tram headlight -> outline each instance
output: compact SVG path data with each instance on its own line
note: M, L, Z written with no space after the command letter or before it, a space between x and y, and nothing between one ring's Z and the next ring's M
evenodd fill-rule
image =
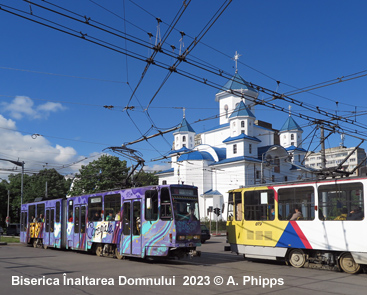
M186 236L178 236L178 240L180 241L185 240Z

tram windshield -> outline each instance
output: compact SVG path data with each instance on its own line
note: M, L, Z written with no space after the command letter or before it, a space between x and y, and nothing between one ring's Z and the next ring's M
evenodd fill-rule
M197 192L197 188L180 188L172 187L171 190L173 206L175 220L178 221L185 220L190 221L199 220L199 209Z
M199 214L198 203L197 201L189 200L174 200L173 203L175 220L179 221L182 220L188 220L190 221L199 220Z

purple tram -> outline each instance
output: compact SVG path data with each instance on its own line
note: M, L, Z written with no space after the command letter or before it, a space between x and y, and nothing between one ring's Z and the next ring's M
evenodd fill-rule
M124 189L74 197L22 204L21 215L21 229L20 238L22 243L31 244L35 247L49 247L94 252L99 256L113 256L121 259L126 256L146 258L151 257L169 257L200 256L200 251L196 251L196 247L201 245L201 234L197 187L185 185L159 185L136 188Z

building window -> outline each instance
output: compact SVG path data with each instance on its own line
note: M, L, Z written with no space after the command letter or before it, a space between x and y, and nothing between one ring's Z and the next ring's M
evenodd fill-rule
M252 144L249 144L249 154L252 154Z
M245 126L245 121L241 121L241 127L244 128Z
M225 114L226 118L228 118L228 105L226 105L224 106Z
M245 134L245 130L241 130L241 134Z
M291 134L291 140L294 140L294 134Z
M186 140L186 136L183 136L182 139L183 142L187 141Z
M257 170L256 173L256 179L260 179L260 175L261 175L260 171Z
M291 142L291 145L294 145L294 142Z
M298 162L301 162L301 155L298 155Z
M236 154L237 152L237 146L235 143L233 146L233 154Z
M167 185L167 181L165 180L163 180L162 183L162 185Z
M286 175L284 178L285 183L287 180L288 182L288 177Z

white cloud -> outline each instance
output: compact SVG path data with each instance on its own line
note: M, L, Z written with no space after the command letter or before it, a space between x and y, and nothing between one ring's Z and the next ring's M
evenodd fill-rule
M76 150L72 147L64 147L60 145L53 146L47 139L41 136L34 138L30 135L24 135L16 130L16 123L12 120L0 115L0 158L25 162L25 171L37 173L36 172L45 168L54 168L58 169L71 163L76 162L83 157L77 156ZM4 174L11 173L13 171L3 171L6 169L13 169L16 167L12 163L5 161L0 161L0 168L1 178ZM60 173L77 172L80 165L76 166L71 166L65 170L63 169L59 171ZM14 172L12 173L19 173L19 167Z
M51 112L55 112L67 109L59 103L47 102L44 104L39 105L35 108L33 100L28 97L24 96L16 96L11 103L2 102L0 105L3 111L9 114L12 118L19 120L25 117L32 119L43 119L48 117Z
M151 166L146 166L144 167L144 171L148 172L161 171L166 170L171 168L171 165L167 163L168 164L158 164Z
M37 110L47 112L55 112L60 110L64 110L66 108L59 103L49 102L46 103L37 107Z

